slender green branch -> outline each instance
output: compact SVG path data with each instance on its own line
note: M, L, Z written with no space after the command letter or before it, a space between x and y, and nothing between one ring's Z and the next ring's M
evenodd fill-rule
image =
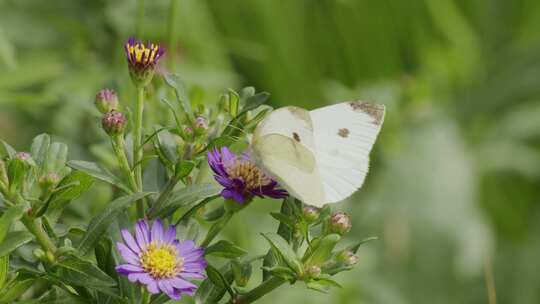
M154 203L150 209L147 214L148 218L151 219L156 216L159 211L170 196L173 190L179 181L178 177L172 176L169 180L166 185L161 191L158 197L158 198Z
M245 304L252 303L270 292L279 287L287 281L276 277L273 277L263 282L258 286L247 293L231 300L230 303L233 304Z
M185 213L183 215L176 223L176 225L177 225L187 220L201 208L205 206L205 205L209 203L213 200L221 196L219 195L213 195L215 196L208 197L203 200L194 206Z
M223 216L223 217L213 224L210 228L205 238L201 244L201 247L207 247L212 241L226 225L230 220L234 214L233 212L229 211L227 211Z
M20 220L25 226L29 232L33 234L43 250L50 253L54 255L57 249L55 245L48 235L44 230L39 219L35 219L27 215L26 215Z
M143 126L144 100L144 94L145 92L144 87L137 87L137 101L135 114L134 129L133 155L134 159L134 164L138 163L142 160L143 156L142 142ZM134 169L135 174L135 178L137 185L137 189L140 193L142 190L142 166L135 166ZM144 218L144 202L141 198L141 200L137 201L137 214L139 218Z
M138 185L136 180L130 167L129 162L125 153L125 143L123 135L118 135L111 138L112 146L116 156L120 164L122 170L126 176L131 187L134 192L138 192Z

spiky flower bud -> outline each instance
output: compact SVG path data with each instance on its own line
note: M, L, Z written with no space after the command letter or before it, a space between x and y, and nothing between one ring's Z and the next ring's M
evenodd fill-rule
M110 89L102 89L96 94L95 101L95 105L98 110L103 114L105 114L114 110L118 110L118 99L117 95L115 91Z
M182 134L184 139L187 140L191 139L194 133L193 128L187 125L183 125L182 128Z
M15 158L26 162L30 160L31 159L31 155L27 152L18 152L15 154Z
M201 116L197 117L194 123L194 126L196 130L207 130L208 128L208 123L207 119Z
M106 133L110 136L114 136L123 134L126 126L127 121L125 117L121 112L116 111L112 111L105 114L102 120L102 126Z
M345 213L341 212L333 213L329 220L329 224L328 226L330 230L332 233L336 233L340 235L343 235L351 230L352 225L351 221L350 216Z
M304 218L307 222L311 223L315 221L319 218L320 214L320 209L316 207L308 205L305 205L302 210L302 213Z
M57 185L60 180L60 178L57 174L53 172L49 172L41 177L39 180L39 184L41 188L45 191L53 188Z
M316 265L312 265L307 268L307 274L308 274L310 278L315 278L319 277L322 271L320 267Z
M337 260L349 266L353 266L353 265L357 264L357 263L359 259L351 250L344 250L337 255Z

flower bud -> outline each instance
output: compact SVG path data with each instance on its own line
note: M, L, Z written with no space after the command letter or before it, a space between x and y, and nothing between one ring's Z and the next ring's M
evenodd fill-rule
M42 176L39 180L39 184L40 186L44 191L49 190L53 188L57 185L60 180L60 178L57 173L51 172L50 172L45 175Z
M352 266L356 264L358 262L359 258L350 250L344 250L337 255L337 260L347 265L348 266Z
M302 210L302 213L304 218L307 222L311 223L315 221L319 218L320 214L320 209L316 207L308 205L305 205Z
M102 126L106 133L110 136L114 136L118 135L123 134L127 121L125 117L121 112L116 111L112 111L105 114L102 120Z
M316 265L311 265L313 266L308 267L307 272L310 278L315 278L319 277L321 273L321 269L320 267Z
M350 217L345 213L341 212L337 212L332 215L329 220L329 228L332 233L336 233L340 235L343 235L351 230L352 225Z
M195 130L207 130L208 128L208 122L205 117L200 116L198 117L197 117L194 123Z
M235 284L239 287L245 287L249 281L250 278L252 273L252 268L251 264L247 263L245 263L241 264L236 261L232 261L234 262L231 264L234 277Z
M96 95L95 100L95 105L98 110L103 114L105 114L114 110L117 110L118 106L118 99L117 95L115 91L110 89L104 89L99 91Z
M193 128L187 125L183 125L182 128L182 137L186 140L187 140L191 139L194 133Z
M31 158L31 155L27 152L17 152L14 156L14 158L18 159L26 163L30 163L29 162Z
M165 51L160 45L152 43L145 44L140 41L136 41L134 38L130 38L125 45L126 58L127 58L130 75L132 80L137 87L146 87L151 81L155 71L156 64L163 55Z

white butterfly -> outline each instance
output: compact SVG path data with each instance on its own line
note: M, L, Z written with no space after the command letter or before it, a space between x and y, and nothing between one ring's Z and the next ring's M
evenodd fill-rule
M296 107L285 107L272 111L257 127L252 138L252 154L256 163L264 169L295 197L307 204L321 207L325 204L338 202L348 197L361 187L368 171L369 163L369 154L380 130L384 119L385 106L357 101L341 103L316 109L311 111Z

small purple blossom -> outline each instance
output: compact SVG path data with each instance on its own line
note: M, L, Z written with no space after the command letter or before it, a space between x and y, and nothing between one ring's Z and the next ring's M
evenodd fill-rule
M102 121L102 126L106 133L112 136L119 135L123 133L125 129L127 121L123 113L114 110L107 113L103 116Z
M118 99L117 95L115 91L110 89L101 89L96 95L95 100L95 104L97 108L100 112L104 114L114 110L118 110Z
M117 242L117 247L122 257L127 263L116 266L116 271L120 274L127 276L129 281L146 285L147 290L152 294L165 293L171 298L177 300L184 294L192 296L198 286L188 280L193 279L205 279L204 269L208 266L204 258L204 249L196 247L192 240L186 240L182 242L176 239L176 229L173 224L165 230L161 221L157 218L150 229L146 221L140 220L135 224L134 236L126 229L122 229L121 233L124 243Z
M124 47L128 61L130 67L135 69L144 70L149 68L153 68L165 52L164 48L157 44L152 43L148 42L146 45L140 41L137 41L133 38L129 38Z
M253 163L247 154L243 154L239 156L234 154L227 147L222 147L220 152L216 147L208 154L208 161L210 166L215 173L214 177L225 189L220 193L224 198L233 200L239 203L245 203L255 196L264 197L269 197L278 199L288 197L287 191L281 188L278 183L271 178Z

